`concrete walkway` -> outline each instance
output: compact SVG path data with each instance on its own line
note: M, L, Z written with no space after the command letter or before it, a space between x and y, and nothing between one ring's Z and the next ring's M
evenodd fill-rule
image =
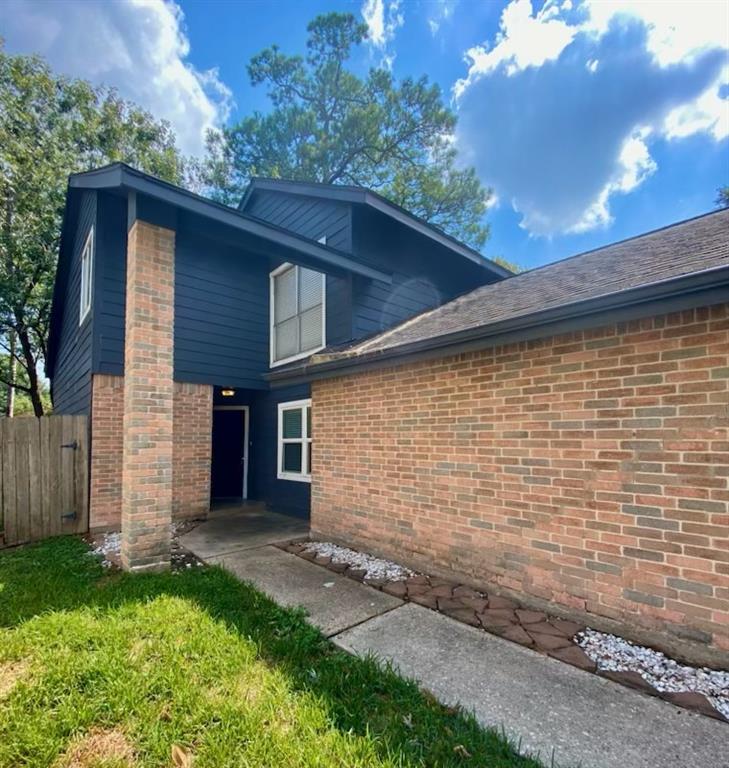
M405 676L413 678L445 704L459 704L473 712L483 725L501 728L526 752L540 755L547 765L587 768L729 768L729 726L585 672L412 603L404 604L397 599L269 545L306 534L303 522L266 512L248 513L211 519L180 539L182 544L206 562L218 564L262 590L282 605L304 607L314 623L342 649L358 655L372 654L393 662Z

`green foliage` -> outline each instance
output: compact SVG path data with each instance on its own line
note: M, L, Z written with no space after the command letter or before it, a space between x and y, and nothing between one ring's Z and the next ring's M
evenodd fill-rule
M308 26L307 57L285 55L275 44L252 57L247 69L252 85L266 87L273 109L265 114L256 112L236 124L208 137L208 156L197 172L202 185L223 203L237 204L250 177L261 176L337 184L354 184L374 189L431 223L479 249L488 238L488 227L482 222L490 194L480 183L473 168L459 168L451 139L457 122L454 113L444 105L440 89L424 77L396 82L391 73L383 68L371 69L363 79L346 68L353 51L367 37L367 27L349 14L331 13L316 17Z
M729 186L722 186L717 191L717 195L715 199L715 205L719 208L725 208L729 207Z
M16 367L15 375L11 374L9 354L0 354L0 382L7 381L13 379L16 383L14 399L13 416L31 415L34 413L33 404L28 392L29 384L27 374L23 368ZM44 380L39 383L41 401L43 405L44 413L50 413L52 407L49 388ZM9 386L0 383L0 418L7 413L7 409L9 393Z
M9 355L11 334L15 332L17 360L26 377L28 393L37 415L43 412L40 381L37 370L45 362L49 315L65 193L69 174L121 160L174 182L180 181L183 169L169 125L154 120L149 114L119 97L114 90L94 88L87 82L55 75L40 57L6 55L0 39L0 351Z
M351 766L355 768L419 768L423 766L488 766L492 768L538 768L538 762L518 756L499 733L480 728L471 714L441 705L387 668L336 649L296 611L282 608L220 568L198 568L165 574L105 574L82 541L66 537L0 554L0 676L9 669L18 682L0 697L0 767L67 765L58 758L89 733L114 733L135 759L103 765L165 766L181 762L169 759L174 744L193 759L195 768L230 766Z

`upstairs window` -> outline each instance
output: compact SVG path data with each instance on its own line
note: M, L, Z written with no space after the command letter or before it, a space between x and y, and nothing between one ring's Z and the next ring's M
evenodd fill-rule
M286 264L271 273L271 296L270 363L274 366L305 357L325 346L325 275L303 267Z
M278 479L291 480L306 482L311 482L312 443L311 430L311 399L280 403L278 411L278 466L277 475Z
M81 270L80 303L79 324L83 323L91 308L92 300L93 270L94 228L91 227L84 245L81 257Z

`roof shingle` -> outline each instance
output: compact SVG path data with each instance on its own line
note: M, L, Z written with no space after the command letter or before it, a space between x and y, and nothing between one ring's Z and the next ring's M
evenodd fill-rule
M356 344L330 357L351 357L377 352L458 332L487 327L493 324L526 316L538 312L647 286L683 276L729 266L729 209L724 209L636 237L581 254L478 288L435 309L426 312L374 337Z

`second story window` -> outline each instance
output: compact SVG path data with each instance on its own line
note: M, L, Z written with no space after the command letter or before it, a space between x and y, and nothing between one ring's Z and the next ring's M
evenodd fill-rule
M270 277L271 283L271 367L305 357L325 346L325 275L303 267L285 264L272 272Z
M81 256L81 271L79 324L83 323L91 308L93 288L93 261L94 239L94 228L91 227L85 242Z

